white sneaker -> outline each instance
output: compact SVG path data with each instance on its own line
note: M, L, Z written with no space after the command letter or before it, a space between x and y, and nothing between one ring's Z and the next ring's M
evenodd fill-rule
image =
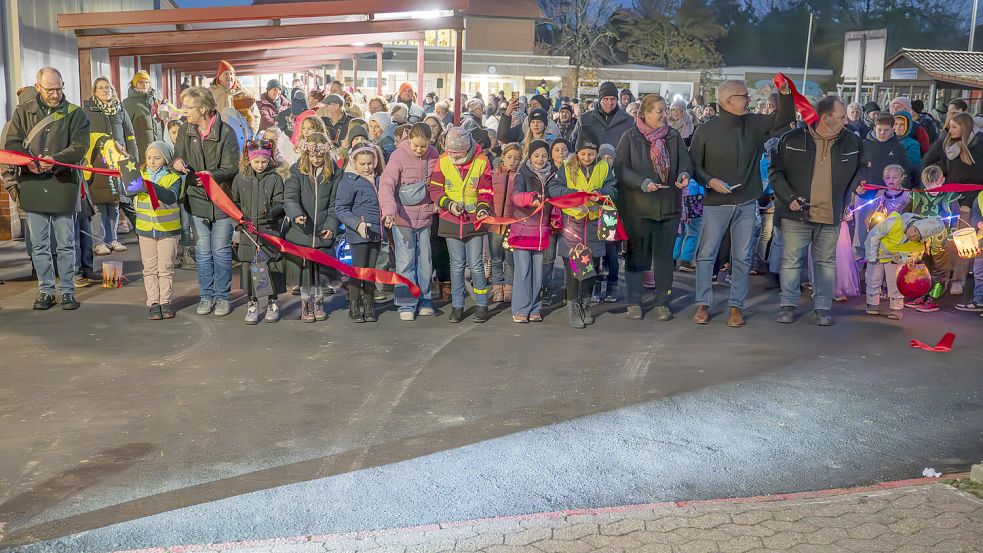
M963 294L964 290L964 286L962 282L952 282L950 289L950 295L959 296Z
M259 311L258 302L252 301L248 302L246 317L245 315L245 323L250 325L254 325L259 323L261 317Z
M421 307L419 310L419 315L422 316L433 316L435 315L435 311L433 307Z
M104 244L99 244L94 247L93 251L95 255L101 256L105 256L109 255L113 252L108 245Z
M280 316L279 310L278 308L278 304L276 300L268 300L267 308L265 317L265 321L269 323L274 323L280 320Z
M411 311L400 311L399 314L400 320L405 321L415 321L415 313Z
M121 243L117 240L110 243L107 247L112 251L127 251L127 247Z

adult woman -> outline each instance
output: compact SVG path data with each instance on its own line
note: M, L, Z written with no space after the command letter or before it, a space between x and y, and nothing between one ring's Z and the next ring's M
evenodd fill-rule
M379 96L375 96L369 100L367 108L367 113L370 115L380 112L389 112L389 108L384 98Z
M854 102L847 105L847 119L848 121L846 127L852 132L865 139L870 130L865 124L863 120L864 118L863 109L860 103Z
M432 135L431 143L438 151L438 153L442 153L443 149L443 142L444 126L439 116L432 114L427 116L424 120L425 123L430 126Z
M654 269L656 285L655 294L655 313L658 320L665 321L673 319L669 305L674 267L673 249L679 225L681 205L681 190L688 185L691 163L688 151L679 132L667 123L668 110L666 100L657 95L647 95L642 102L636 124L627 131L618 144L615 165L619 180L617 202L628 236L626 263L628 291L628 319L641 320L643 316L642 308L643 272Z
M201 87L192 87L182 93L181 98L187 121L178 132L173 168L179 173L188 173L185 185L188 206L197 235L196 250L197 271L200 290L200 302L196 311L200 316L214 311L216 316L225 316L231 312L230 302L232 259L231 243L234 226L233 221L212 203L198 179L191 171L208 171L217 183L228 192L239 169L240 154L234 130L223 122L214 98L209 90Z
M669 125L678 132L688 147L692 135L694 131L694 123L692 118L686 110L686 103L682 100L677 100L672 103L670 111Z
M84 102L82 106L90 122L89 133L94 140L103 135L124 146L131 160L139 160L132 122L123 108L114 88L106 77L98 77L93 84L93 95L91 99ZM117 228L119 217L119 178L93 174L90 183L89 193L92 204L97 206L101 232L95 232L95 244L93 250L96 255L108 255L113 251L126 251L127 248L118 241ZM99 148L93 148L94 155L88 160L95 166L105 167L103 160L97 159Z

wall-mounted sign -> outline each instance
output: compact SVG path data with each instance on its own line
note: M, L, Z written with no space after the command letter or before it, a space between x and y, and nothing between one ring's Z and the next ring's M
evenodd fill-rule
M918 68L892 68L890 71L890 80L914 80L918 79Z

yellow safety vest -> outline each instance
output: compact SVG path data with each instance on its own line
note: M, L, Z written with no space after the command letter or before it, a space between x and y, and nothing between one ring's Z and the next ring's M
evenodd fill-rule
M133 197L134 210L136 214L136 227L138 231L150 232L154 231L170 233L181 230L180 211L178 204L168 204L160 203L158 209L154 210L151 204L149 193L142 192ZM161 179L158 185L163 188L172 188L175 183L179 181L181 177L176 173L168 172ZM145 169L141 172L145 180L150 183L149 173Z
M609 173L609 167L606 161L600 159L596 164L593 171L588 179L580 168L580 164L575 158L564 164L566 187L585 192L595 192L602 187ZM600 211L597 202L590 202L586 205L572 208L566 208L561 211L579 221L588 215L590 220L595 220L599 217Z
M911 254L919 253L924 251L924 243L908 241L905 234L903 221L900 215L893 211L887 218L885 222L891 221L890 231L881 239L881 248L889 254L886 261L879 251L879 255L884 262L890 261L894 254L900 253Z
M444 178L444 194L454 202L463 202L467 208L473 209L478 200L478 182L488 166L488 159L482 154L475 156L466 175L462 178L459 169L445 152L440 158L439 166Z

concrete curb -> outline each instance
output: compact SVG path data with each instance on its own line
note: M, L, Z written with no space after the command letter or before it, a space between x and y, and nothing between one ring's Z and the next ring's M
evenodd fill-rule
M304 543L325 543L340 539L362 538L376 536L397 535L409 532L421 532L494 523L548 520L577 515L598 515L635 512L643 510L741 504L751 504L822 498L853 494L861 494L938 483L945 479L964 475L960 473L944 475L938 478L921 478L884 482L867 486L736 498L650 503L587 509L579 509L484 518L378 530L319 535L309 535L215 544L195 544L119 551L114 553L213 553L251 547L268 547Z

